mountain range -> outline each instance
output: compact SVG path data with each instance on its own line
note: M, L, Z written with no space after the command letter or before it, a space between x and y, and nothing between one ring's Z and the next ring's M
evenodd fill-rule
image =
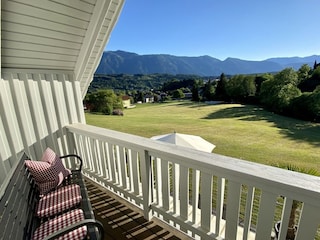
M297 70L300 68L302 64L309 64L312 68L315 61L320 62L320 55L316 55L305 57L287 57L271 58L260 61L252 61L233 58L228 58L223 61L213 57L207 56L191 57L177 56L165 54L159 54L141 55L134 53L122 51L108 51L104 52L99 65L96 71L96 74L151 74L156 73L179 74L192 74L204 76L219 76L222 72L229 75L242 74L248 74L272 72L278 72L287 67L291 67Z

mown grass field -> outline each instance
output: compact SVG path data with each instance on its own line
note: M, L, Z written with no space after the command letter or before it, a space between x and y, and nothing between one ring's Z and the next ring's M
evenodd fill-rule
M181 133L198 135L209 141L216 145L215 153L270 165L280 164L285 165L291 164L303 169L317 169L320 173L320 124L316 124L276 115L256 106L235 104L207 105L183 101L179 102L144 104L139 104L136 108L124 110L124 116L110 116L86 113L87 124L93 125L146 137L169 133L175 131Z

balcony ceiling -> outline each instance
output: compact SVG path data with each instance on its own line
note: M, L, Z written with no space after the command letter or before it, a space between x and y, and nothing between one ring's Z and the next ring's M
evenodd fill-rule
M25 69L54 70L73 71L76 80L80 81L82 95L84 96L91 81L111 32L119 16L124 0L1 0L1 16L2 20L1 33L1 42L2 68Z

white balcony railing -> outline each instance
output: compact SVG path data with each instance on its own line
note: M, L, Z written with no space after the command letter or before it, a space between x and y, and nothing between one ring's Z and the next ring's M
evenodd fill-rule
M320 221L320 179L316 177L214 154L206 153L133 135L81 124L75 124L67 127L70 144L74 146L76 152L82 156L84 161L84 174L93 180L138 206L144 211L145 217L149 219L153 216L158 217L196 238L207 239L270 239L274 223L278 221L282 222L281 226L288 226L293 200L299 204L296 239L305 240L316 238ZM287 227L281 227L279 239L286 239Z

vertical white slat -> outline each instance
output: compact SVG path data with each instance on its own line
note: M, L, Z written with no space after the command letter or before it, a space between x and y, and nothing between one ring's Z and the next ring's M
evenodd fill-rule
M211 225L212 205L212 175L210 174L201 172L201 182L200 191L201 201L200 199L201 207L201 228L206 232L210 232L211 230Z
M224 203L225 184L225 179L220 177L217 177L217 187L216 206L216 216L215 233L219 235L222 228L222 222Z
M156 198L155 200L157 205L162 206L163 204L161 191L162 189L162 182L161 171L162 173L161 166L161 159L157 157L154 157L154 168L155 180L155 184Z
M107 164L106 155L105 142L101 141L99 141L99 149L100 149L99 153L100 165L101 171L101 175L105 180L107 177Z
M63 82L58 80L64 78L63 74L50 74L50 80L52 89L52 93L55 106L56 109L57 121L59 129L58 134L58 138L60 145L60 152L67 154L68 153L67 149L68 149L67 143L65 138L66 132L65 134L65 129L64 127L69 124L68 111L67 113L66 105L66 101L63 90Z
M112 172L111 165L110 152L109 145L111 145L107 142L104 142L105 153L106 167L106 178L108 181L112 180L112 174L111 170Z
M237 235L238 225L239 215L240 199L241 189L241 185L240 183L229 180L228 182L227 189L228 187L227 194L226 217L226 229L225 238L228 239L236 239Z
M36 138L34 134L34 130L32 120L30 114L30 110L26 95L25 88L26 74L14 74L12 78L9 82L10 88L12 95L13 105L15 109L18 124L21 138L24 147L24 151L26 151L29 156L35 156L34 150L28 147L32 145L36 142Z
M192 172L192 210L193 208L192 215L192 222L196 224L197 224L200 219L199 208L199 194L200 176L200 171L195 169L193 169Z
M167 160L163 159L161 159L161 172L162 186L162 190L161 194L163 203L163 207L167 212L169 209L169 172L168 165L169 165Z
M108 154L110 162L110 169L111 175L111 179L114 184L117 184L118 182L117 177L117 173L115 159L115 146L113 144L109 143L108 144Z
M151 172L152 174L151 167L151 161L150 156L147 151L142 151L140 152L139 152L141 164L141 173L142 185L143 207L144 217L148 220L150 220L152 216L151 206L152 200L151 181Z
M126 164L126 149L124 147L120 146L118 146L118 167L120 175L120 185L121 185L123 189L127 189L127 181Z
M316 206L304 203L302 209L299 222L298 229L296 235L296 240L314 239L316 235L320 220L320 210L318 206Z
M179 201L179 187L180 173L179 171L180 167L178 164L172 163L172 178L169 179L171 180L173 189L172 188L173 206L173 212L179 214L180 214Z
M43 117L44 119L43 112L43 111L40 104L40 98L38 90L37 84L38 83L33 80L33 76L27 74L23 76L25 83L26 93L30 108L30 114L32 119L32 123L34 128L34 132L37 144L36 149L35 147L36 156L41 156L46 147L45 145L44 138L46 136L44 133L44 125L43 127L44 122Z
M284 240L286 239L287 231L287 227L288 227L291 210L292 209L293 199L289 198L285 198L284 201L283 208L282 212L281 221L280 229L278 239L280 240Z
M51 88L50 83L50 81L47 81L46 76L43 74L34 74L35 81L37 81L39 89L40 97L42 104L42 108L44 112L45 124L46 130L48 134L46 138L46 145L47 147L51 147L53 149L57 149L56 136L56 131L58 130L57 119L55 112L55 108L54 106Z
M128 182L127 180L128 186L128 191L133 192L134 192L133 174L133 170L132 157L132 153L131 149L126 149L126 156L127 172L127 176Z
M249 233L251 226L252 211L253 207L254 197L254 192L255 188L247 185L248 189L246 201L245 214L243 236L243 240L248 239Z
M179 178L180 186L180 192L179 196L180 202L180 215L183 220L188 220L188 214L189 196L189 168L183 165L180 165L180 180Z
M262 191L260 204L258 216L257 228L256 235L256 239L265 239L270 238L271 231L273 226L274 214L277 199L277 195L266 191Z
M74 91L73 86L71 82L70 76L67 74L61 74L59 75L58 76L58 80L61 81L63 86L62 85L64 95L65 97L65 102L68 118L68 123L77 123L78 121L78 117L76 111L77 110L76 105L74 99Z
M132 168L132 179L133 183L134 193L136 196L140 194L140 178L139 171L140 173L139 166L139 159L138 152L134 150L131 150L131 154Z
M8 81L1 78L0 83L0 109L2 109L2 111L0 111L0 115L1 123L0 128L1 132L0 133L2 144L0 150L0 158L2 161L9 158L13 155L13 156L16 155L15 148L15 144L19 144L19 142L15 142L14 139L20 139L15 136L18 134L16 130L15 125L17 125L15 113L13 111L13 106L9 105L9 102L12 102L10 92L7 87L9 87L8 85ZM15 120L12 122L9 120L11 119ZM7 109L4 112L3 109Z
M80 83L78 80L74 79L73 78L72 84L72 88L74 91L74 96L75 106L78 117L78 118L77 122L82 123L86 123L84 111L83 101L81 91Z
M21 139L21 136L19 128L19 124L18 124L16 112L12 103L13 103L13 97L10 88L10 81L14 81L12 75L8 73L4 73L4 78L1 82L0 88L1 94L1 99L0 103L1 105L1 109L5 109L5 111L0 111L1 116L7 139L8 139L9 146L11 154L16 157L16 153L22 150L23 148L23 143Z
M99 161L99 157L98 153L99 151L98 144L98 140L96 139L91 138L91 152L92 152L90 160L91 160L92 166L92 171L98 175L100 174Z

